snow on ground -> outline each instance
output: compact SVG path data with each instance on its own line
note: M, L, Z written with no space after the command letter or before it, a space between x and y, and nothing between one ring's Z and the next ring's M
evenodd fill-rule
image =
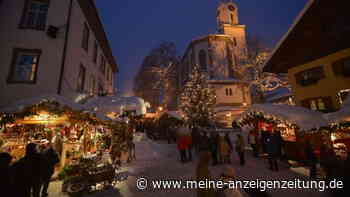
M196 161L189 163L182 164L179 160L179 155L175 144L158 143L153 141L142 135L135 137L136 147L136 154L137 160L128 165L124 166L120 171L127 172L129 176L127 180L116 185L116 189L112 189L87 196L85 197L181 197L196 197L196 190L176 190L172 189L164 190L147 189L143 191L136 188L136 179L142 177L149 179L149 181L161 179L180 179L178 180L193 179L195 176L195 171ZM266 160L253 158L251 152L247 151L246 156L246 166L240 168L237 153L232 153L232 165L235 169L238 180L253 180L257 179L270 180L293 180L297 178L304 180L308 178L291 171L288 165L280 163L280 172L272 172L267 169L268 164ZM299 197L322 197L329 196L324 192L318 192L314 190L299 189L295 190L274 189L269 191L273 197L293 197L297 191ZM63 193L59 193L60 182L54 182L50 187L51 197L64 197ZM223 171L222 166L215 166L210 169L214 177L219 176ZM231 139L234 142L236 134L233 134Z

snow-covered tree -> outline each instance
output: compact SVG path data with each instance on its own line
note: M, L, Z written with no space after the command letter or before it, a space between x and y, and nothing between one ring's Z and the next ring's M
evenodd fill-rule
M167 73L167 69L170 65L178 63L178 58L175 44L172 42L162 42L160 45L150 51L150 52L144 59L140 69L137 74L134 80L134 88L133 88L135 95L140 97L144 99L149 102L154 109L162 104L162 95L167 85L167 82L165 78L165 73Z
M184 86L180 98L180 108L184 114L186 121L192 124L204 126L215 120L214 119L215 115L214 108L216 102L216 98L215 91L211 88L207 82L208 77L205 73L201 72L198 65L194 65L188 80Z

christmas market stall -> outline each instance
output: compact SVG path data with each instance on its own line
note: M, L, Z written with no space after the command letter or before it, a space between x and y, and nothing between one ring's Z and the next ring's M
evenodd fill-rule
M322 142L325 138L330 139L329 133L326 129L328 125L328 121L322 116L322 113L314 111L301 107L278 104L255 104L237 118L238 123L242 126L250 126L253 130L258 132L258 136L264 136L267 132L280 131L283 142L283 153L287 160L304 161L305 159L304 146L306 141L310 141L314 146L318 150Z
M325 114L324 117L330 122L330 126L329 129L331 134L331 139L335 153L339 156L343 158L346 158L348 152L350 152L350 98L348 95L348 97L344 102L340 110L336 112Z
M78 158L94 153L102 147L101 137L107 132L103 125L102 120L98 119L95 114L84 113L82 106L63 97L55 95L48 95L22 100L15 103L5 108L1 109L0 121L1 131L0 135L1 143L1 151L9 152L16 160L24 156L25 146L29 143L35 143L43 147L50 143L60 156L60 168L78 160Z

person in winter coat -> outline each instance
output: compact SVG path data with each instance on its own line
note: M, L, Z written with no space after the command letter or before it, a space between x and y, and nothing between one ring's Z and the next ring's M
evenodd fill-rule
M192 161L192 151L193 147L192 140L192 136L189 134L185 136L186 144L187 145L186 149L188 157L187 156L188 160L188 161Z
M15 191L14 189L15 195L12 196L25 197L40 197L40 188L43 178L43 171L45 163L41 155L37 152L36 148L36 144L31 143L26 146L26 152L25 156L15 163L13 165L13 171L14 183Z
M248 138L248 142L251 146L253 150L253 155L254 157L258 157L258 149L257 142L257 138L256 134L254 130L253 130L249 132Z
M213 161L212 165L217 165L218 163L218 136L217 134L211 134L210 139L210 150L212 155L212 159Z
M220 136L219 139L219 144L218 142L220 156L222 164L223 163L229 163L230 159L230 148L224 136Z
M212 180L211 173L210 175L209 169L209 165L211 158L211 153L206 151L202 152L201 151L199 161L196 170L196 179L197 181L201 181ZM215 190L212 188L197 188L197 197L215 197Z
M188 144L186 143L188 143L185 136L179 136L177 142L177 146L180 153L180 159L182 163L186 162L187 161L186 152L187 147L188 149Z
M47 197L48 195L48 189L51 179L51 178L54 173L55 165L59 163L59 157L58 155L51 145L48 145L48 147L42 154L45 164L43 174L43 179L41 191L41 197Z
M237 134L236 145L236 152L238 153L240 160L240 165L243 166L245 165L245 159L244 155L245 149L245 145L244 140L241 134Z
M309 177L312 178L316 178L317 168L316 169L317 158L314 152L314 150L312 146L310 141L308 140L305 145L305 154L307 161L308 164L310 168L310 172Z
M12 157L10 154L6 153L2 152L4 153L0 153L0 190L2 195L7 196L11 196L13 193L13 183L11 169L10 165L12 158Z
M274 134L269 134L267 135L266 136L266 140L265 145L266 143L266 150L268 155L269 165L269 169L273 171L278 171L278 164L277 159L279 155L279 144L277 136Z

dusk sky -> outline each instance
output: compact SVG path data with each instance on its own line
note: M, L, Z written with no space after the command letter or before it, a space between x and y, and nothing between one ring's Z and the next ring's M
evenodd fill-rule
M111 0L107 1L100 0L96 2L98 8L115 56L120 67L120 71L117 76L117 89L127 95L131 95L133 79L137 72L144 58L152 48L156 47L162 41L173 41L177 46L179 55L182 56L185 48L192 39L211 33L215 33L216 29L216 8L221 0ZM247 26L247 33L261 37L268 46L273 48L289 28L298 14L306 4L307 0L236 0L239 10L240 23Z

